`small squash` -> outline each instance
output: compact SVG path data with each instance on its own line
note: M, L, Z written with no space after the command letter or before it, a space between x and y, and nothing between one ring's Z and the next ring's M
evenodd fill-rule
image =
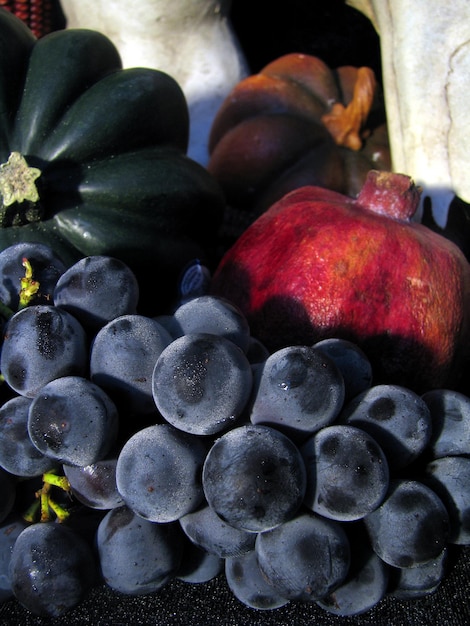
M305 185L314 185L328 188L353 197L359 192L369 169L390 170L390 155L384 109L374 72L370 68L345 66L332 70L319 58L305 54L293 53L280 57L267 65L259 72L239 82L225 100L213 122L210 138L210 161L207 167L224 189L229 204L240 209L248 209L255 217L288 192Z
M220 187L209 173L186 155L189 131L189 118L186 100L180 87L172 77L161 71L145 68L122 69L119 53L109 39L100 33L85 29L59 30L37 39L22 21L5 9L0 10L0 250L18 241L37 241L50 245L68 265L86 255L104 254L121 258L136 273L141 289L141 305L146 312L163 310L176 294L177 279L183 267L195 257L206 259L222 219L225 201Z

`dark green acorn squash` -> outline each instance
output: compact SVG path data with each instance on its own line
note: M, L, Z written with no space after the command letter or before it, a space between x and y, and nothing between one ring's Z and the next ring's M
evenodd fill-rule
M84 256L95 254L113 255L125 261L136 273L141 289L141 306L145 313L162 311L175 297L178 275L189 260L198 257L210 265L212 247L223 218L224 198L218 183L204 168L186 156L189 128L187 103L180 87L172 77L158 70L145 68L122 69L120 57L113 44L101 33L84 29L68 29L54 32L37 40L23 22L4 9L0 10L0 250L18 241L36 241L48 244L69 264Z

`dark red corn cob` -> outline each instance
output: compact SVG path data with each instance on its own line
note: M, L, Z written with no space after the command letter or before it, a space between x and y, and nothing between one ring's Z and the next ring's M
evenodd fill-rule
M13 11L17 17L18 17L22 20L29 25L29 8L30 2L27 0L15 0L13 3Z
M35 36L39 38L52 31L65 26L62 13L61 13L58 0L0 0L0 8L4 8L10 11L27 24Z
M34 34L38 37L52 31L52 2L49 0L30 0L30 14L29 18L30 22L30 27Z

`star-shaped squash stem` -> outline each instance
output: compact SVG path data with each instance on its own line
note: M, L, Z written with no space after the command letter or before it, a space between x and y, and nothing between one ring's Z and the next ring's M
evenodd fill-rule
M18 152L12 152L7 162L0 166L0 194L4 207L10 206L16 202L20 203L24 201L36 202L39 200L39 196L35 181L40 177L42 171L37 168L29 166L25 158Z

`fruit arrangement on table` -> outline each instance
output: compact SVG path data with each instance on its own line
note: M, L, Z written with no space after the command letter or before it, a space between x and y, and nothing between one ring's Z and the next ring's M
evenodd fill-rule
M470 399L468 387L470 267L463 251L449 239L412 220L421 194L409 177L364 167L353 191L319 185L279 187L220 260L217 242L226 207L217 172L204 169L186 156L188 120L184 98L175 80L158 70L123 70L114 46L98 32L63 30L36 40L20 20L0 8L0 194L3 200L0 239L0 318L2 322L0 408L0 601L18 601L32 617L66 619L100 585L125 598L160 594L173 582L199 586L223 577L240 606L266 615L296 604L342 618L367 614L389 598L405 601L432 596L446 580L456 556L469 545L470 469ZM339 161L356 159L337 148L322 124L336 124L352 99L334 108L330 97L315 130ZM278 60L279 67L313 63L327 83L359 74L351 67L335 75L316 58L295 56ZM352 148L363 148L356 125ZM95 62L84 67L84 54ZM106 54L96 59L96 46Z

